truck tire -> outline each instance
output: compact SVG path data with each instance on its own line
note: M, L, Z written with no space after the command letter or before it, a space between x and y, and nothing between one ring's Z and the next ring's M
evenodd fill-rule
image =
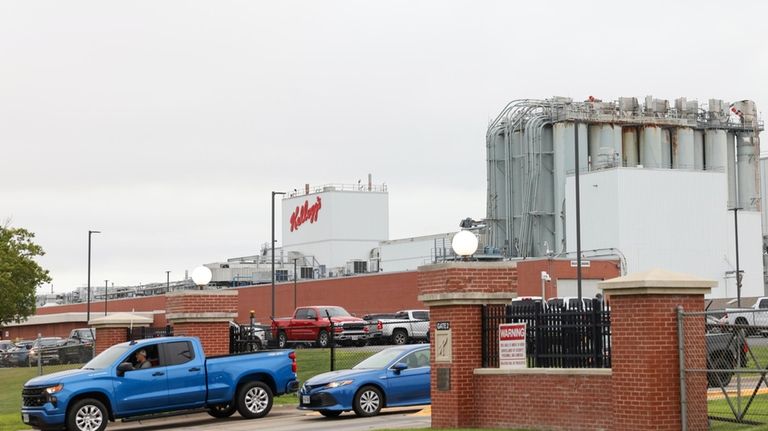
M707 369L709 370L707 374L708 387L712 388L721 386L725 387L729 385L734 372L726 371L719 372L715 370L726 370L735 368L735 359L730 352L714 352L710 354L707 363Z
M286 331L280 331L278 335L278 346L281 350L282 349L286 348L287 344L287 336L285 332Z
M355 395L353 402L353 408L356 414L361 417L369 417L377 415L381 410L383 403L383 398L380 390L373 386L368 385L361 388Z
M407 344L408 339L408 335L406 330L399 328L400 329L395 329L392 335L392 340L393 344L398 345L402 345Z
M211 406L208 411L209 415L216 418L225 418L229 417L235 413L236 407L233 402L228 404L220 404Z
M328 347L329 343L329 337L328 333L325 329L321 329L318 334L316 345L317 347L324 348Z
M95 399L90 398L86 398L77 401L68 409L66 422L67 430L76 431L103 431L107 426L109 416L106 408L103 403Z
M263 382L259 381L255 381L244 384L239 390L237 396L237 409L241 416L247 419L261 418L267 415L271 409L273 404L273 393L269 386Z

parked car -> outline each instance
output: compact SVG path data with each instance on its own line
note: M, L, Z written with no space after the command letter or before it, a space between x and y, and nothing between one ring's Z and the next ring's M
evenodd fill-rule
M30 365L28 357L29 351L34 343L34 340L23 340L13 344L15 346L4 352L0 353L0 365L10 367L26 366Z
M362 344L367 343L369 327L366 321L353 316L342 307L334 306L308 306L297 308L293 316L288 318L273 318L272 325L273 336L277 340L279 348L283 348L290 343L297 343L314 342L317 347L327 347L330 342L330 326L329 317L334 325L334 340L341 345Z
M29 362L35 365L38 361L38 356L40 356L40 361L43 365L48 364L55 364L60 362L58 351L58 347L62 344L63 338L59 337L43 337L35 340L32 346L29 350Z
M429 353L430 349L428 345L410 345L391 347L371 356L350 369L320 374L307 380L299 392L299 409L317 411L327 417L336 417L346 411L354 410L357 415L363 417L377 415L383 407L392 407L430 404L430 370Z
M14 347L14 343L12 341L8 340L0 340L0 353L7 351Z
M95 331L91 328L79 328L73 329L70 333L69 338L81 341L84 344L93 344L95 341Z
M726 308L725 312L728 324L733 325L738 325L739 329L745 329L748 335L759 334L768 335L768 297L760 297L751 308Z
M66 428L73 431L104 431L108 421L124 418L147 418L172 412L191 411L206 409L211 416L222 418L231 416L236 410L245 418L259 418L269 414L274 396L298 390L295 355L291 350L262 352L206 358L200 340L195 337L162 337L122 343L110 347L81 368L37 377L28 381L22 391L23 405L21 410L23 422L36 428ZM136 360L142 350L149 366L147 369Z
M577 310L579 305L579 297L553 297L546 301L548 309L575 310ZM581 309L586 311L592 310L592 298L582 297L581 300Z
M392 319L378 319L377 326L377 330L380 326L380 337L385 340L389 340L392 344L401 345L416 341L429 341L429 310L403 310L397 312Z

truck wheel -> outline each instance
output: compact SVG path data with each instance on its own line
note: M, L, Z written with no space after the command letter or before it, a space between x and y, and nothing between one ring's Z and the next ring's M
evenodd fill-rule
M715 371L718 370L726 370L735 368L735 360L732 354L725 352L716 352L712 354L707 362L708 374L707 372L708 388L724 386L725 387L729 385L732 378L733 373L728 371Z
M86 398L76 402L68 409L66 425L68 430L79 431L102 431L107 427L108 417L107 411L103 403L95 399Z
M226 418L231 416L236 410L236 406L232 403L227 404L220 404L211 406L208 411L209 415L216 418Z
M392 339L393 344L399 345L403 345L407 343L408 337L407 333L405 330L401 329L397 329L393 332Z
M316 344L318 346L316 347L324 348L328 347L329 342L329 338L328 333L326 330L323 329L319 331L319 332Z
M380 411L382 407L383 400L381 392L373 386L365 386L357 392L353 401L353 407L356 414L361 417L368 417L377 415Z
M273 395L269 386L263 382L255 381L246 384L239 389L237 397L237 409L241 416L248 419L260 418L266 416L272 408L273 400Z
M287 336L285 332L284 331L280 331L278 337L278 346L280 349L284 349L287 345Z
M325 417L332 418L339 417L342 413L342 411L321 410L320 410L319 413Z

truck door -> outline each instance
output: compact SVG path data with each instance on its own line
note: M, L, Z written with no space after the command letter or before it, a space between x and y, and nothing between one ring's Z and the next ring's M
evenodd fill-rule
M289 339L294 340L302 340L306 341L314 339L313 332L313 327L316 321L315 317L316 313L314 309L308 308L302 308L297 310L295 315L290 324L291 331L288 335Z
M140 368L125 372L122 376L117 376L114 381L114 392L119 414L150 413L166 409L168 404L168 388L166 376L166 368L160 363L159 344L145 344L132 349L130 353L122 362L130 362L135 366L137 365L136 356L138 352L142 350L146 352L146 357L151 366L147 368Z
M161 344L161 355L162 361L166 366L169 404L175 408L194 408L201 407L205 404L206 384L203 357L197 357L190 341L176 341Z

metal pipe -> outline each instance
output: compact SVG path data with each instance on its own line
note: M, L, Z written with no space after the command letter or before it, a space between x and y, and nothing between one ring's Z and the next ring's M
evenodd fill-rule
M271 317L275 317L275 258L274 254L275 238L275 195L285 195L285 192L278 192L272 191L271 194Z
M679 304L676 309L677 313L678 352L679 360L680 395L681 417L681 431L687 431L687 400L686 387L685 364L684 334L683 323L683 307Z
M582 272L581 249L580 213L580 184L579 151L579 123L574 121L575 139L575 192L576 232L577 254L577 296L580 303L582 299Z
M107 313L108 295L108 280L105 280L105 293L104 310L104 314L106 317Z

